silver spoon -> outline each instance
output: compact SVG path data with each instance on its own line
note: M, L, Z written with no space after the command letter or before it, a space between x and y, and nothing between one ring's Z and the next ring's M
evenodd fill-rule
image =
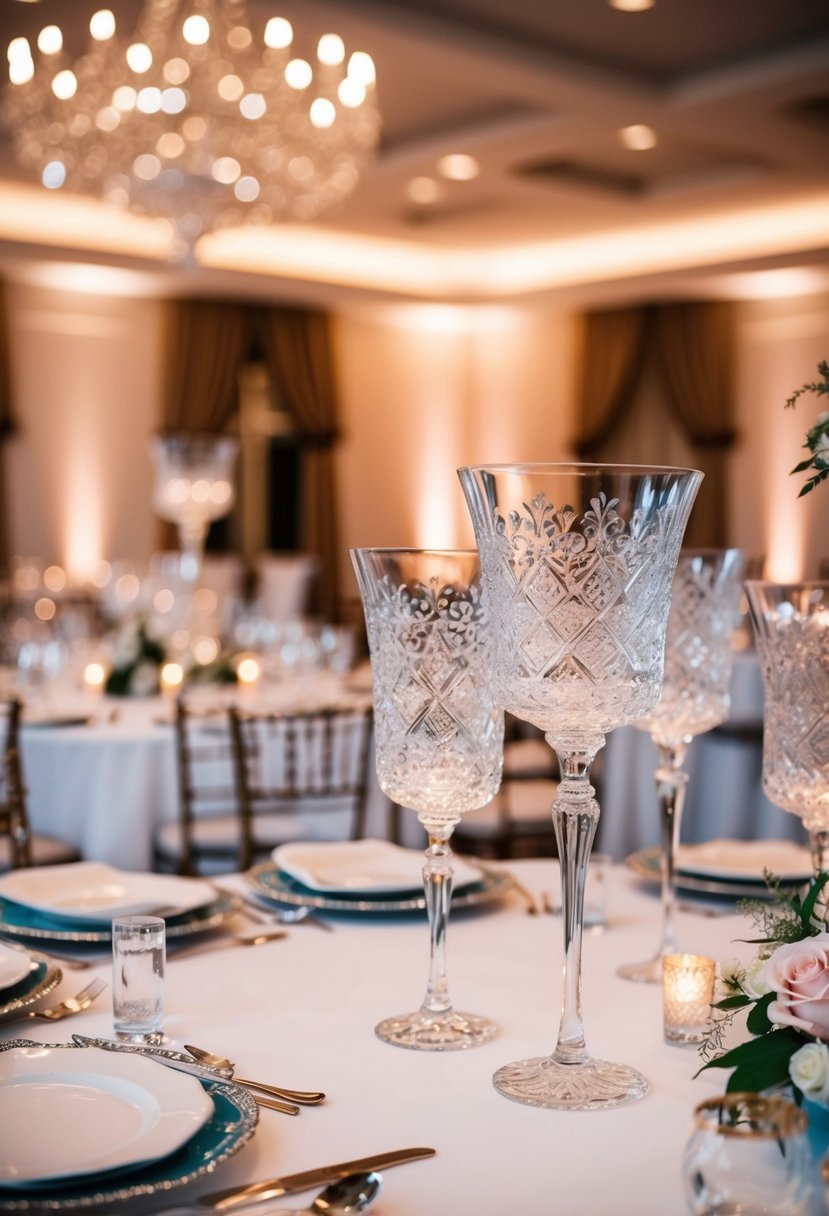
M312 1213L316 1216L346 1216L364 1211L379 1194L382 1188L382 1175L375 1172L349 1175L328 1186L314 1199L309 1207L301 1209L275 1209L270 1216L305 1216Z
M324 1101L326 1095L318 1091L298 1091L242 1078L238 1076L234 1078L238 1083L263 1090L299 1103L309 1105L315 1105ZM233 1077L235 1066L233 1062L226 1058L194 1045L185 1045L185 1049L197 1062L208 1066Z
M348 1216L365 1211L380 1193L383 1185L382 1175L375 1171L348 1175L327 1186L318 1194L309 1207L298 1209L275 1208L259 1204L245 1205L236 1210L254 1210L264 1216ZM155 1216L204 1216L206 1209L199 1205L166 1208Z

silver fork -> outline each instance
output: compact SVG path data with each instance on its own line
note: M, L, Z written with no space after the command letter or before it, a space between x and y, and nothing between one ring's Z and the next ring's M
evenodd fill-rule
M95 1000L107 987L106 981L96 977L74 996L66 999L55 1006L40 1010L28 1010L8 1020L8 1022L21 1021L40 1018L51 1021L57 1021L85 1010L90 1007Z

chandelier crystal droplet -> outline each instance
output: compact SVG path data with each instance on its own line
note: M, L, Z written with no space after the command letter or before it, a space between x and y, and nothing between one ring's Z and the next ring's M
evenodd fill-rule
M99 196L141 214L170 219L180 241L189 249L202 234L216 228L289 219L306 222L341 203L353 190L376 150L380 127L373 61L365 52L348 53L339 35L324 33L308 60L297 51L290 22L272 16L261 31L252 31L243 0L148 0L133 37L123 37L109 9L94 13L87 52L72 63L57 25L43 28L34 47L24 38L15 38L8 47L9 83L4 93L2 119L12 133L17 159L49 189Z

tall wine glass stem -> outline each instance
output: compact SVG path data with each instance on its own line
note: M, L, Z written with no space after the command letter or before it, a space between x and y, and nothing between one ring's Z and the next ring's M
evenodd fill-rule
M811 851L815 877L822 872L829 871L829 828L817 828L811 827L806 824L809 837L809 846Z
M680 834L682 814L689 777L682 767L689 743L683 741L672 745L657 744L660 763L655 772L655 778L660 820L660 854L662 917L661 940L656 955L644 962L623 964L617 968L617 974L626 979L642 982L662 983L662 961L665 955L676 951L675 911L675 863Z
M658 745L660 764L655 773L656 786L660 818L661 854L662 937L657 957L659 961L667 954L676 952L675 911L675 865L680 836L682 816L689 776L682 768L688 745L683 743L674 746Z
M496 1032L495 1024L479 1015L455 1011L451 1002L446 970L446 940L453 879L452 853L449 843L455 822L435 824L434 820L422 820L428 836L423 872L425 900L430 930L430 966L426 992L421 1007L415 1012L385 1019L374 1029L379 1038L392 1045L420 1050L441 1051L463 1049L487 1042Z
M546 739L558 754L561 779L552 813L561 869L564 952L562 1011L558 1040L553 1056L557 1062L565 1064L583 1063L589 1059L586 1049L581 1007L581 964L584 892L589 857L599 817L599 807L593 795L595 791L589 780L589 767L596 753L604 743L603 735L587 740L576 750L547 734Z
M422 1007L424 1012L436 1014L446 1014L452 1009L446 972L446 940L453 879L452 855L449 840L455 825L451 824L443 828L430 827L423 871L424 891L430 931L430 966L427 988Z
M584 893L589 856L599 817L599 809L589 777L590 764L605 740L602 734L564 738L545 736L559 757L561 780L552 812L561 868L564 957L562 1010L557 1044L551 1055L518 1061L498 1069L492 1078L495 1088L506 1097L525 1104L552 1109L583 1110L608 1108L636 1100L647 1092L646 1078L630 1067L592 1058L587 1051L581 1009L581 959Z

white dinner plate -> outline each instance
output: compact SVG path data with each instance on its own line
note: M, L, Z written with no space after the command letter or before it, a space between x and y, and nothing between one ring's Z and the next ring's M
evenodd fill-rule
M348 842L299 842L283 845L273 851L272 858L280 870L309 889L325 893L390 894L419 891L423 887L424 851L404 848L385 840L365 839ZM455 890L480 881L480 871L457 857L453 857L454 885Z
M209 883L195 879L167 875L122 871L99 862L79 862L70 864L17 870L0 877L0 897L58 920L75 922L84 921L97 922L110 921L113 917L138 914L175 915L203 907L216 900L216 892Z
M20 1047L0 1054L0 1126L4 1127L0 1150L0 1186L44 1185L121 1169L166 1157L187 1142L212 1117L213 1103L197 1079L138 1055L118 1054L91 1047L82 1051L55 1046Z
M0 943L0 992L16 985L28 976L34 965L33 961L25 951Z
M748 841L721 839L695 844L683 845L678 849L677 867L682 873L701 875L723 880L744 881L760 881L766 870L787 881L808 880L812 874L812 860L808 849L793 842L784 840L754 840Z

